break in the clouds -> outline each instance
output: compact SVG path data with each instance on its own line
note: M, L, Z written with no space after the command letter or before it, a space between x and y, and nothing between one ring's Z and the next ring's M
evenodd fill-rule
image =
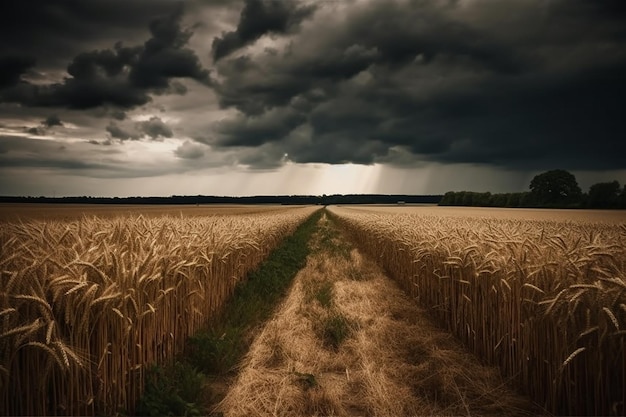
M133 166L132 176L144 175L158 181L161 176L218 167L251 176L317 166L348 164L389 168L379 172L420 172L427 167L459 173L474 165L482 175L490 170L509 177L513 191L530 173L557 168L586 172L593 178L626 171L623 99L626 95L626 4L621 0L352 0L348 1L278 0L219 1L215 0L115 0L57 1L2 2L0 17L0 126L3 167L26 170L34 167L71 172L103 178L108 166L119 171L112 178L126 175L102 156L105 151ZM54 157L25 149L44 149L48 142L67 148ZM430 192L443 192L455 188L453 175L447 175L451 186ZM11 155L22 155L16 162L9 161Z

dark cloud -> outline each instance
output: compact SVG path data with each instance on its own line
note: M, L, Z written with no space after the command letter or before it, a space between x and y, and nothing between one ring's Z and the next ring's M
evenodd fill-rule
M183 11L182 4L172 15L152 21L150 25L151 38L145 43L136 63L132 68L129 79L135 86L148 89L165 89L169 87L170 78L190 78L210 86L210 79L208 71L204 69L194 51L185 47L193 32L181 28L180 23Z
M283 165L287 160L288 157L283 148L272 143L269 143L253 150L247 150L238 153L237 163L246 166L250 169L257 170L273 170Z
M295 128L306 121L306 117L296 111L290 110L275 109L257 117L250 117L242 116L217 123L216 128L221 137L217 142L218 145L225 146L258 146L267 142L278 141Z
M171 138L174 134L171 128L157 116L152 116L147 120L140 122L130 123L132 122L120 123L112 121L107 125L106 130L112 138L119 139L123 141L128 140L139 140L146 136L154 140L157 140L163 138Z
M29 134L35 136L42 136L46 134L46 129L40 126L35 126L37 127L26 128L25 131Z
M111 106L127 109L146 104L151 100L151 94L160 94L171 93L184 94L187 90L179 84L171 83L173 78L189 78L206 85L210 83L209 72L202 67L196 53L185 47L192 33L181 28L182 4L175 12L166 17L153 20L150 25L151 38L142 46L126 47L120 42L116 43L113 49L97 50L77 54L67 68L67 72L70 76L59 83L43 85L19 82L21 74L31 65L31 61L5 60L8 64L2 74L2 82L8 87L0 91L0 101L14 102L27 106L56 107L65 107L73 109L87 109L102 106Z
M121 121L126 119L126 113L123 111L116 110L111 113L111 117L112 117L117 120L119 120Z
M235 107L240 113L214 126L219 147L251 147L279 162L285 152L295 162L370 163L378 161L406 163L407 153L417 160L450 163L477 163L517 168L546 169L564 165L570 169L625 169L626 129L620 113L626 88L626 8L621 1L558 0L548 3L514 0L504 6L493 0L470 2L374 2L364 5L344 6L325 2L304 31L294 34L285 50L268 50L220 60L217 68L223 80L216 90L223 108ZM308 130L306 139L294 139L301 130ZM269 153L261 148L269 144L274 151ZM240 27L248 18L242 13ZM337 18L332 8L341 8ZM227 41L226 34L218 43Z
M174 153L178 158L191 160L200 158L204 156L204 146L190 141L186 141L176 149Z
M214 39L212 46L213 58L217 61L235 51L254 42L267 33L285 33L295 29L302 21L313 14L315 6L301 6L295 1L273 0L246 0L236 31L223 33L222 36Z
M15 55L9 55L7 56L0 56L0 88L3 88L16 85L21 81L21 77L26 71L34 66L36 62L34 58L25 56Z
M251 168L274 169L288 162L413 164L478 164L522 171L558 168L591 170L624 169L626 145L622 110L626 87L626 5L623 0L507 0L440 1L436 0L343 1L281 0L191 0L178 4L169 0L26 0L0 2L0 105L4 130L31 141L42 135L51 143L68 142L65 152L37 142L37 152L5 150L6 159L15 156L36 166L36 158L49 161L47 166L63 166L62 156L78 149L100 155L106 149L151 148L141 142L119 146L122 141L183 140L170 158L178 171L211 165L241 164ZM213 57L214 68L205 67Z
M63 124L61 120L58 115L51 115L46 118L46 119L42 121L42 125L43 125L49 128L51 127L58 126L63 126Z
M142 138L142 133L137 131L133 127L129 128L123 127L114 122L112 122L106 127L106 131L110 134L112 138L119 139L123 141L126 140L138 140Z
M148 120L140 123L140 127L142 132L153 139L156 139L161 137L166 138L170 138L174 135L172 129L157 116L153 116Z
M46 68L53 66L65 65L75 55L96 45L109 45L119 39L145 39L145 30L147 23L161 15L171 13L173 0L86 0L82 1L70 0L22 0L0 2L0 37L3 41L0 51L0 55L24 54L37 58L38 64Z

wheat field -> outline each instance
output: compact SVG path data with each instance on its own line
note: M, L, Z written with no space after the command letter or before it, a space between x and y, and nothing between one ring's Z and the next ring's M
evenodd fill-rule
M624 347L626 335L626 223L519 219L436 215L434 211L424 214L406 209L396 211L374 207L364 208L331 207L330 212L349 232L357 245L376 260L418 303L429 309L440 325L453 333L472 351L488 363L497 365L505 376L511 378L541 406L551 413L573 415L623 415L626 396L626 351Z
M213 317L234 290L235 285L263 260L275 246L318 208L312 207L269 209L254 213L212 216L144 216L134 214L61 220L33 218L0 222L0 415L109 415L132 411L143 388L146 368L166 362L181 351L187 338Z

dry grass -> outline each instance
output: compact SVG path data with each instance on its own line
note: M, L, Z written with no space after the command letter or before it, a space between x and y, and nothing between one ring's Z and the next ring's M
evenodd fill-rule
M0 222L10 222L32 220L48 221L53 220L77 220L85 216L96 216L102 218L127 217L132 216L153 217L169 216L184 217L209 216L225 216L260 213L284 210L286 206L276 205L232 205L218 204L196 205L156 205L146 204L136 205L114 204L66 204L56 203L52 204L32 203L0 203Z
M423 215L428 216L463 218L469 217L508 220L556 221L563 222L569 221L576 222L614 224L618 225L626 221L626 210L551 209L531 208L472 207L439 206L433 205L408 205L352 205L348 207L361 211L368 211L378 213Z
M317 208L310 207L267 211L263 213L205 217L145 217L85 218L73 221L31 221L0 224L0 413L7 415L69 414L74 415L114 414L122 410L132 411L144 385L144 372L150 365L164 363L182 350L186 339L216 313L233 291L235 284L262 261L276 245Z
M215 410L227 416L354 416L363 415L392 416L444 414L529 415L531 407L528 401L508 390L495 369L483 366L471 355L464 352L451 336L437 329L425 318L425 314L374 265L362 257L357 250L348 250L348 258L336 246L347 247L341 236L337 236L309 256L307 265L298 275L288 296L274 317L261 331L241 366L241 372L224 400ZM335 347L326 345L319 331L320 324L330 316L341 316L350 324L351 334ZM326 306L310 294L329 283L333 286L333 303ZM324 229L329 227L323 217L316 243L325 242Z
M498 218L425 215L369 209L356 209L333 207L331 211L362 249L376 259L411 297L415 298L444 327L454 334L472 351L489 363L497 365L505 376L513 379L540 404L551 412L565 414L622 415L624 411L626 372L626 352L624 348L626 320L626 224L525 220L509 220Z

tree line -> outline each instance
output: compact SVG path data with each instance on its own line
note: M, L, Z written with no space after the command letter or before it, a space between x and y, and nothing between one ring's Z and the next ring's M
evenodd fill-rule
M498 193L462 191L456 192L452 191L445 193L438 205L444 206L470 206L493 207L562 208L626 209L626 184L623 188L618 181L604 182L593 184L587 193L583 193L574 175L567 171L558 169L545 172L534 177L529 186L529 191L509 193Z
M442 195L366 194L337 194L333 195L275 195L235 197L231 196L206 196L202 195L190 196L183 196L175 195L167 197L96 197L86 196L64 197L46 197L0 196L0 203L32 203L61 204L204 204L271 204L294 205L325 205L348 204L396 204L400 202L408 204L437 204L441 199Z

